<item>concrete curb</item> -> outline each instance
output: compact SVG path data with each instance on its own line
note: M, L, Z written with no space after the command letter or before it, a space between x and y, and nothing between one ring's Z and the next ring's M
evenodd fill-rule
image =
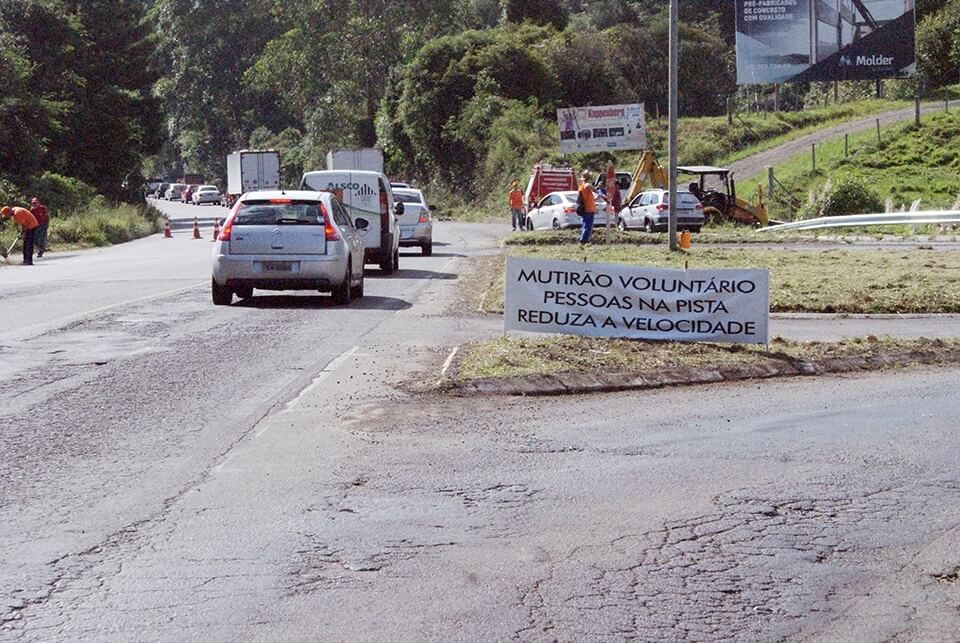
M753 364L663 369L653 372L577 373L480 379L464 382L447 382L438 388L447 394L460 397L475 396L548 396L626 391L783 377L811 376L870 371L919 365L960 364L960 348L936 352L913 351L878 355L845 357L811 361L772 358Z

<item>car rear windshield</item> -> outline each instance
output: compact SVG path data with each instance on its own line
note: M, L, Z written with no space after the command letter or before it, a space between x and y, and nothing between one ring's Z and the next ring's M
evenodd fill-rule
M320 202L312 201L292 201L288 203L277 203L266 201L249 201L243 203L238 210L234 223L238 226L273 225L323 225L324 221Z
M409 194L404 194L395 192L394 194L396 201L402 203L419 204L423 202L421 197L417 195Z

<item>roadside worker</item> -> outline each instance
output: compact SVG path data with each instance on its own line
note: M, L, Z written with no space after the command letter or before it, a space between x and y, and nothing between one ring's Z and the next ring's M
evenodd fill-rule
M47 207L39 201L37 197L31 198L31 206L30 210L34 215L38 224L35 235L35 246L37 249L37 256L42 257L47 248L46 239L47 241L47 233L49 222L49 216Z
M577 214L581 217L581 233L579 241L581 245L589 243L593 228L594 220L596 213L596 201L592 186L590 182L590 175L588 171L584 171L581 176L578 192Z
M35 233L38 226L38 223L34 215L27 208L4 206L0 211L0 217L5 218L12 217L21 228L22 233L23 251L23 265L33 265L33 257Z
M511 188L508 195L508 201L511 214L512 227L515 232L519 228L522 230L524 226L523 200L523 192L519 189L519 180L513 180L511 184Z

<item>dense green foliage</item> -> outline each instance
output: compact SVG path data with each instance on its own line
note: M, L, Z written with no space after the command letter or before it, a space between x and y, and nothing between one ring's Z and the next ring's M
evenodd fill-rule
M24 193L36 189L88 198L89 192L39 182L46 173L79 180L111 198L124 198L143 173L172 179L189 171L223 183L226 153L246 147L274 147L282 151L287 183L292 185L303 170L321 168L324 154L333 147L378 146L385 150L389 173L429 185L440 199L456 194L463 203L500 187L538 160L557 160L554 112L560 106L644 101L650 114L667 112L667 4L661 0L437 0L425 3L381 0L0 0L0 144L6 152L0 159L0 192ZM806 125L800 111L753 126L701 120L722 115L730 96L742 107L772 107L772 88L737 89L734 80L734 3L729 0L681 0L681 109L689 139L683 146L687 162L714 161L759 141ZM955 81L960 57L960 0L922 0L918 3L921 82L928 90ZM793 111L833 102L828 85L784 86L779 95L780 108ZM844 83L841 98L858 101L874 93L873 83ZM891 94L909 96L915 91L913 83L887 83ZM609 155L572 158L577 165L600 166ZM651 124L651 145L662 148L662 130Z
M150 92L160 74L154 60L155 43L147 19L147 5L141 0L88 0L82 3L59 0L0 0L0 146L5 152L0 158L0 175L22 186L47 170L77 178L112 198L125 198L141 184L140 172L144 155L158 149L160 112Z

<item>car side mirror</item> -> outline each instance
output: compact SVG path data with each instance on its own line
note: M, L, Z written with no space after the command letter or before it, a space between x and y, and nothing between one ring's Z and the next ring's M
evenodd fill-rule
M356 229L361 230L365 230L369 228L369 220L359 218L354 221L354 225Z
M394 208L394 212L396 216L402 216L405 212L404 204L399 202L395 204Z

